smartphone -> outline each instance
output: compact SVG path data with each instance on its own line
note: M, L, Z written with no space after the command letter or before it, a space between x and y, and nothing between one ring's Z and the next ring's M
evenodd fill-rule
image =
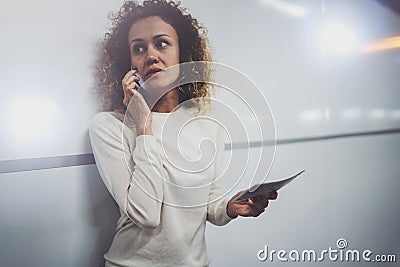
M146 90L144 90L143 86L143 82L141 77L139 73L139 72L135 72L134 76L135 76L140 79L137 82L140 87L137 90L143 97L145 100L147 104L148 105L149 105L148 98L148 96ZM137 68L131 68L131 70L135 70L137 71Z
M139 73L137 72L133 75L135 76L139 78L139 79L138 83L141 88L143 84L142 79Z

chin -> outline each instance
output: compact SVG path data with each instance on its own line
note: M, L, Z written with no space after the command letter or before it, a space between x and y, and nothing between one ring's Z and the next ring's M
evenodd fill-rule
M146 79L144 85L145 89L151 92L161 92L165 93L171 89L172 89L177 86L176 82L179 73L173 73L166 71L165 73L164 71L158 73L151 76Z

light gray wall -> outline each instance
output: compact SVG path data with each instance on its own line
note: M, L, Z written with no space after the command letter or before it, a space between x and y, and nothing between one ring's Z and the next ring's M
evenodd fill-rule
M261 150L275 157L268 180L283 178L303 169L308 170L297 181L280 192L279 200L270 204L267 212L257 219L239 219L224 227L209 226L207 230L208 250L214 266L245 266L279 265L279 261L259 262L256 253L266 245L272 250L313 249L318 251L334 247L338 238L346 238L349 249L368 249L381 254L395 254L400 261L400 212L398 207L400 182L400 86L400 49L361 54L357 48L368 42L400 34L400 18L374 1L270 1L266 0L238 1L202 1L184 0L183 5L208 28L211 45L214 49L215 61L232 66L246 75L259 87L268 102L274 118L278 143L274 152L272 146L259 147L258 138L235 140L236 146L251 141L255 148L226 150L227 159L231 151L238 161L245 160L250 155L257 156ZM121 1L69 1L56 3L51 1L41 0L27 3L7 1L1 3L0 25L3 35L0 53L1 123L0 149L0 266L99 266L113 236L117 215L116 207L102 183L92 159L87 130L89 120L98 110L98 100L93 92L92 72L95 56L94 49L96 41L105 32L107 12L117 9ZM344 54L333 54L318 45L318 31L333 17L352 27L355 34L354 50ZM276 2L296 5L302 16L293 16L276 7ZM220 90L216 95L228 103L234 103L237 99L227 97ZM252 90L243 87L243 94L256 101ZM249 179L243 179L233 192L248 186ZM342 266L346 263L325 261L325 265ZM370 263L369 266L396 266L392 264ZM240 172L240 167L230 165L231 172ZM261 169L266 173L271 165L268 161ZM249 169L254 170L257 162L251 161ZM300 267L307 263L292 263ZM262 119L269 116L256 114Z

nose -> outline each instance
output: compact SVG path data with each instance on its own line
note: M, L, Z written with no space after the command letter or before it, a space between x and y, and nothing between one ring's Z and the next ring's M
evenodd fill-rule
M146 65L152 65L156 63L158 63L158 53L157 49L153 46L149 46L147 50L146 60L145 61Z

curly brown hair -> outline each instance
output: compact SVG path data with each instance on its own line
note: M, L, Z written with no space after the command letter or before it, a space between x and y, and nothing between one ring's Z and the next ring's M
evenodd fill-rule
M209 48L206 28L188 13L187 9L180 7L181 3L170 0L147 0L140 4L135 1L125 1L119 11L108 16L111 21L111 30L104 35L104 39L99 44L100 53L95 75L96 81L101 93L104 111L118 111L124 113L126 108L123 104L123 91L121 82L124 76L131 66L130 55L130 51L128 41L128 33L132 25L139 20L145 18L152 16L158 16L174 28L178 36L180 55L179 59L180 63L199 61L213 61ZM210 84L205 82L193 82L179 87L179 99L180 103L191 103L191 101L185 102L187 100L203 99L203 103L208 103L210 95L209 90ZM211 77L211 71L206 68L200 71L206 72L206 78ZM199 102L193 100L192 105Z

